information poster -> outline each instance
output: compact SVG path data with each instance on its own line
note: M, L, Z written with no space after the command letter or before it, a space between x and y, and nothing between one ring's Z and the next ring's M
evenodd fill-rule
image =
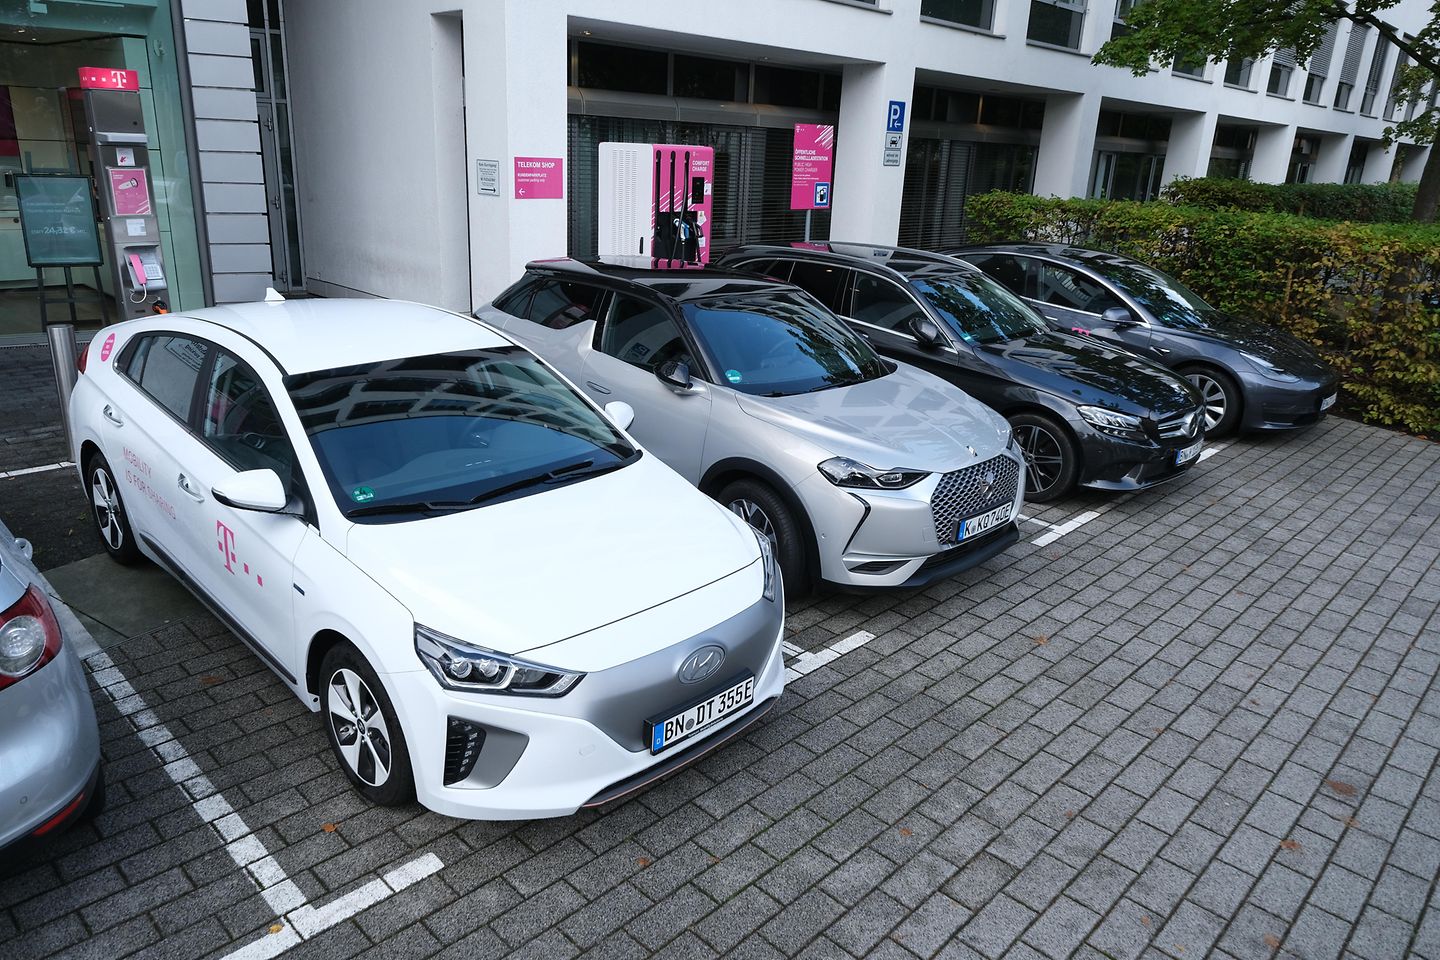
M31 267L99 265L102 261L96 214L90 178L77 176L44 176L18 175L15 180L22 233L28 262Z
M790 209L795 210L821 209L830 207L830 192L832 175L835 129L833 125L810 124L796 124L794 130L794 142L792 166L792 186Z
M112 193L115 215L123 217L147 215L151 213L151 203L148 191L148 182L144 171L140 169L107 168L110 187Z

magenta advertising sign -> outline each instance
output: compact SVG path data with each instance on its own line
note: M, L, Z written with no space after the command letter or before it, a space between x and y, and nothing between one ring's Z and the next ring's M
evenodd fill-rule
M809 124L796 124L794 130L794 145L792 167L792 185L790 209L795 210L828 208L831 204L831 186L835 129L833 125Z
M563 158L529 157L518 157L514 158L514 198L519 199L564 199Z

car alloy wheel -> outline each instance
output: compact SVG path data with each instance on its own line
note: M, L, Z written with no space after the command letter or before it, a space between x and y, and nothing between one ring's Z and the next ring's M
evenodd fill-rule
M1044 496L1054 488L1064 472L1064 450L1056 436L1044 426L1034 423L1024 423L1014 427L1014 433L1026 464L1027 476L1027 489L1032 496Z
M342 757L355 775L366 784L376 787L383 786L390 776L393 759L390 735L380 706L364 679L350 668L340 668L330 676L329 720Z
M92 475L92 499L97 528L103 541L111 551L120 551L124 546L126 541L118 495L112 478L105 466L97 466Z
M753 501L745 498L740 498L731 501L728 505L729 509L755 529L761 533L770 541L772 548L778 549L778 540L774 525L762 507Z
M1228 400L1224 386L1211 376L1202 372L1190 372L1185 375L1187 380L1198 389L1202 396L1205 419L1206 432L1213 432L1225 418L1228 405Z

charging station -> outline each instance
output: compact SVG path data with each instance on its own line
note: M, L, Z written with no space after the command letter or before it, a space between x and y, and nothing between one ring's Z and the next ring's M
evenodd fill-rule
M598 251L601 256L649 257L661 265L702 265L709 262L715 163L712 147L663 144L606 143L599 144L598 223Z
M166 309L162 296L168 288L160 245L161 241L148 159L148 141L137 77L133 71L82 67L80 73L92 161L113 278L117 309L123 319L148 315Z

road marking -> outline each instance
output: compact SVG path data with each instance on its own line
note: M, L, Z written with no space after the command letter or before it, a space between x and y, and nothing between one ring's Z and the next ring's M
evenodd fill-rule
M73 467L75 463L68 461L62 461L54 463L8 471L0 471L0 480Z
M247 873L271 909L286 922L281 932L267 935L225 955L223 960L267 960L339 923L442 869L444 863L433 853L424 854L322 907L313 907L260 840L188 754L185 748L125 677L106 652L100 651L86 658L93 678L162 766L168 776L191 799L192 810L218 833L234 863Z
M1231 444L1227 442L1213 445L1202 451L1196 463L1202 462L1227 448Z
M1059 525L1051 525L1049 532L1045 533L1031 541L1033 545L1042 547L1052 543L1102 515L1103 511L1087 511Z
M783 652L793 657L790 665L785 668L785 682L791 682L827 664L875 639L875 635L867 631L860 631L837 642L822 650L814 652L807 651L787 641L782 643Z

